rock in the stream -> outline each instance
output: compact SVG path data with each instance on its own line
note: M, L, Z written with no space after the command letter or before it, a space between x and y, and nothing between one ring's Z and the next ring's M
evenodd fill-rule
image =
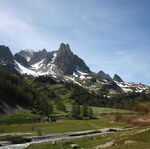
M0 146L4 146L12 144L11 141L0 141Z
M101 149L108 148L109 147L117 145L112 141L110 142L108 142L102 145L100 145L94 148L95 149Z
M80 148L80 146L76 144L71 144L70 147L73 148Z
M136 142L137 141L130 140L128 140L123 143L125 144L132 144Z

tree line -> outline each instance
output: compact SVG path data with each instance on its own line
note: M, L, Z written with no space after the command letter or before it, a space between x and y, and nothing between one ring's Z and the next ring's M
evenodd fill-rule
M32 109L37 112L43 114L48 114L52 113L53 107L49 100L46 96L41 93L39 93L39 91L28 84L23 80L21 76L14 75L0 70L0 103L2 106L4 102L5 103L14 108L18 105L25 108ZM2 109L1 110L2 112Z

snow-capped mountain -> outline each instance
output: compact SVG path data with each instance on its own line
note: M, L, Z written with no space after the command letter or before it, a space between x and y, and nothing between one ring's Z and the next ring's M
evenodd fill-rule
M68 44L64 45L66 44L62 43L57 51L47 52L44 48L42 51L34 52L26 51L22 50L22 51L16 54L25 58L27 63L31 66L32 70L34 70L36 76L41 75L49 75L49 74L58 76L67 75L72 75L77 72L80 71L84 73L91 73L90 69L88 67L83 60L73 53L70 48ZM18 61L16 58L16 62L17 61L21 64L23 64ZM26 72L27 71L23 72L26 73ZM24 57L23 55L24 53Z
M18 73L22 75L26 74L27 75L31 75L37 77L37 76L46 75L50 75L55 78L60 79L64 81L69 81L88 89L89 91L93 91L97 93L104 92L108 97L113 95L116 94L132 92L143 92L143 91L147 93L150 91L150 87L142 84L124 82L116 73L113 78L109 77L111 76L102 71L100 71L97 73L92 72L82 59L76 55L72 52L69 45L67 44L61 43L59 49L55 51L50 52L45 49L36 51L28 49L20 51L13 56L11 52L8 47L2 46L0 46L0 69L13 73Z
M22 50L19 52L15 54L22 56L20 57L24 57L27 61L28 63L35 52L34 50L30 49L24 49L26 50Z

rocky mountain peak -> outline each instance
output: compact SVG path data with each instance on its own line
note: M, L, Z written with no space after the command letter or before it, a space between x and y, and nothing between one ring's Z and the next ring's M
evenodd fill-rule
M34 53L31 57L29 61L29 64L32 65L36 63L41 61L41 60L45 59L48 53L46 50L47 49L45 49L35 52Z
M66 45L62 42L60 45L60 48L65 48Z
M58 53L66 53L64 54L68 53L72 53L70 48L69 44L67 44L61 43L60 46L59 50L58 48Z
M70 49L70 47L68 43L66 45L66 49Z
M34 51L30 49L27 49L23 50L19 51L21 52L15 53L21 56L22 57L23 57L29 62L31 58L35 52L36 51Z
M1 61L5 61L6 63L6 61L12 63L14 63L14 59L12 54L9 48L3 45L1 45L0 48L0 59Z
M99 71L97 74L101 76L105 75L107 74L103 71Z
M63 74L64 75L72 75L74 71L75 72L78 71L78 70L82 72L90 73L91 72L89 68L86 65L83 60L74 54L73 53L70 48L69 44L66 44L62 43L61 42L60 47L57 52L57 56L54 62L54 63L57 67L57 70Z
M46 49L43 49L42 52L45 53L47 52Z
M16 53L14 56L14 59L18 62L25 67L30 67L30 66L26 59L20 55Z
M109 75L109 74L104 73L106 72L100 71L97 73L98 77L102 78L100 79L112 80L112 79Z
M116 74L115 74L113 78L114 81L120 82L124 82L121 78L121 77Z
M16 69L17 67L17 65L15 63L14 58L9 48L3 45L1 46L0 47L0 69L1 69L8 72L13 73L17 73Z

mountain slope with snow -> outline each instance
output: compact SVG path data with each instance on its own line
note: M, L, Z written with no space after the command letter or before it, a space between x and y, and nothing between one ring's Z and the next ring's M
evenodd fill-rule
M37 51L31 50L23 50L17 53L13 56L10 51L8 47L2 46L0 48L1 55L0 56L0 69L13 73L18 73L22 75L31 75L35 77L41 76L44 75L51 75L52 77L61 79L62 81L71 82L72 82L89 90L90 92L103 93L108 96L111 96L122 93L127 93L131 92L140 93L144 91L145 93L149 93L150 91L150 87L142 84L124 82L116 73L112 79L109 75L102 71L100 71L97 73L92 72L83 60L72 52L69 45L67 44L62 43L57 51L48 52L45 49Z
M48 74L60 76L65 75L73 75L74 72L80 71L84 73L91 73L90 69L88 67L82 59L75 55L73 53L70 48L68 44L64 45L66 44L62 43L57 51L47 52L45 49L41 51L35 52L32 51L28 53L28 51L27 50L19 52L16 54L23 57L23 54L27 62L28 62L35 72L37 76L43 74L45 74L50 75Z

